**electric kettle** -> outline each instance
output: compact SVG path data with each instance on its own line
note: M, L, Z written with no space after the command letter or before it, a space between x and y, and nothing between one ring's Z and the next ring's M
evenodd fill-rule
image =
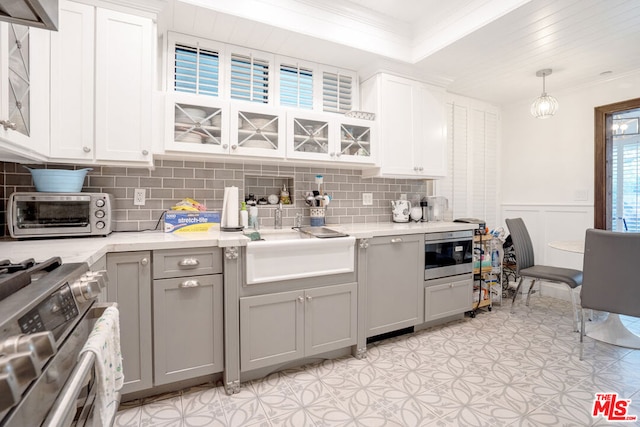
M410 218L411 203L406 200L397 200L395 201L391 201L393 220L393 222L397 222L401 223L405 222L409 222Z

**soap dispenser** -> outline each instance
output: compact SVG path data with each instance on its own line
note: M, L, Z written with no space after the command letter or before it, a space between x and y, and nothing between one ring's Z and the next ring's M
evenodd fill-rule
M245 229L247 229L249 225L248 218L248 212L246 206L246 202L241 202L240 217L240 225Z
M291 202L291 201L289 192L287 191L286 184L283 184L283 188L280 193L280 203L287 205L292 203Z

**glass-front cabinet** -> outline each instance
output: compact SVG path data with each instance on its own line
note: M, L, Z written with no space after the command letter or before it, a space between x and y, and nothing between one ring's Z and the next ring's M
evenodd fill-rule
M336 156L347 159L351 161L366 163L374 163L374 158L373 149L372 145L374 141L372 136L375 131L374 122L365 120L351 119L344 118L339 120L339 142L336 151Z
M230 153L264 157L275 157L284 158L285 154L284 131L284 122L281 110L247 103L235 103L231 105L230 130Z
M287 156L289 158L328 161L336 161L362 163L374 163L372 148L373 135L375 122L356 119L351 119L338 115L289 112L287 119L287 135L288 139Z
M166 140L166 150L171 151L179 151L199 153L224 154L229 153L229 143L227 132L228 104L214 99L205 99L191 95L182 95L174 97L172 102L167 102L167 122L171 124Z
M49 128L49 31L14 24L0 23L0 138L15 144L17 149L24 152L33 151L38 154L48 154Z
M328 120L319 120L297 115L291 115L289 118L289 129L288 133L290 140L288 155L290 157L309 159L315 159L322 158L326 160L330 155L329 139L333 125Z

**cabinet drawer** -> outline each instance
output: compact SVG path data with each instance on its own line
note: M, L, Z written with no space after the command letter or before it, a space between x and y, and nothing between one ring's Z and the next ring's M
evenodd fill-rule
M153 275L154 279L181 277L199 275L222 273L222 261L221 248L197 248L174 250L157 250L153 252Z
M458 314L471 310L473 281L472 278L458 281L451 281L431 286L427 285L424 293L425 321L426 322Z

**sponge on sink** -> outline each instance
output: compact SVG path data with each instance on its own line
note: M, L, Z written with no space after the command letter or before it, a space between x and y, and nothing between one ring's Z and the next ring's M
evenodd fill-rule
M261 240L261 237L259 232L255 231L249 234L245 235L248 237L253 241Z

